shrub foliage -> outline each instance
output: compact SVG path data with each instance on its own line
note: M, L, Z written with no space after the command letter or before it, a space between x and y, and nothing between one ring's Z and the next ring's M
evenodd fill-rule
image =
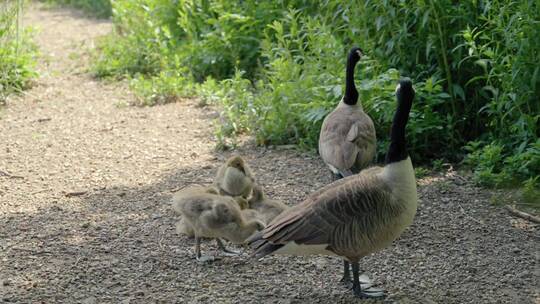
M0 104L3 104L9 94L22 91L29 86L31 78L36 74L34 70L35 62L36 48L30 41L30 31L24 30L20 27L20 18L23 6L23 0L18 1L8 1L0 3Z
M388 132L395 105L393 93L399 75L411 77L415 83L417 97L408 127L411 153L417 162L443 158L454 161L465 159L474 169L477 181L490 185L507 185L527 180L527 184L535 184L540 174L540 142L538 138L540 114L540 6L535 0L495 1L408 0L394 1L359 0L353 1L326 0L322 1L286 0L277 1L183 0L115 0L113 6L116 33L103 40L94 71L101 76L130 77L144 104L165 102L175 99L170 97L196 94L221 105L223 110L219 136L231 136L243 132L254 134L260 144L280 144L291 143L310 148L315 148L322 119L339 101L343 92L345 55L353 44L362 47L366 54L360 63L356 75L363 106L375 121L382 151L387 146Z

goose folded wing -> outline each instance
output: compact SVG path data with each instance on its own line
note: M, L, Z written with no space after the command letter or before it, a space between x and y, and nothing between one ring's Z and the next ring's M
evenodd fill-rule
M348 178L348 181L340 183L337 187L327 189L327 191L311 196L302 203L281 214L262 232L260 239L275 245L284 245L290 242L308 245L328 245L328 249L335 252L340 251L338 247L343 240L339 238L348 237L354 238L355 233L369 234L374 227L373 223L384 220L384 209L387 207L379 202L389 199L392 194L388 187L376 183L376 178L366 178L370 181L359 181ZM349 184L360 182L359 186L353 187Z
M352 142L358 145L362 145L373 144L373 138L375 138L375 131L374 126L371 120L367 120L365 121L358 121L352 124L346 136L346 140L349 142Z

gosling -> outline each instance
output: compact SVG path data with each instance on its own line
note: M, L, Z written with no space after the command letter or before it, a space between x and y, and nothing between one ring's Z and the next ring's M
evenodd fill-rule
M218 170L215 182L215 186L220 190L220 194L235 197L240 196L247 199L250 196L254 182L254 177L250 168L244 160L239 156L232 156Z
M195 239L195 249L196 259L201 262L211 261L215 258L211 256L202 256L200 248L201 238L215 238L219 249L228 254L235 255L239 253L226 248L220 238L228 240L236 244L242 244L250 236L255 232L261 230L265 227L264 223L256 219L246 220L236 202L233 198L226 196L222 196L206 192L209 190L204 187L192 187L177 192L173 197L172 207L174 211L182 216L182 220L177 225L177 231L190 233L192 232Z
M259 185L254 185L252 195L248 202L249 208L253 209L260 213L260 217L265 224L269 224L272 220L284 211L288 209L289 207L283 203L277 200L269 199L263 191L262 187Z

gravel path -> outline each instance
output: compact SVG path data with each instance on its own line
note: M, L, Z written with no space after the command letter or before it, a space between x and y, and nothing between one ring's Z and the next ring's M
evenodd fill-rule
M217 167L229 154L215 152L212 126L216 111L209 107L201 108L192 100L148 108L125 107L133 97L122 83L105 83L92 79L85 71L88 61L87 50L93 46L93 39L111 30L110 22L87 19L75 11L60 9L48 10L34 4L26 13L25 23L40 29L36 38L43 54L39 67L42 74L35 87L23 96L13 97L0 112L0 301L11 303L336 303L359 303L338 283L341 273L341 260L333 257L270 257L259 262L248 260L246 251L241 257L225 257L207 265L198 264L193 258L193 240L174 233L175 217L167 205L173 191L189 183L211 181ZM364 259L361 267L376 281L389 291L388 303L540 303L538 284L539 236L537 227L525 221L512 218L500 208L489 204L491 193L474 187L464 178L452 171L419 181L420 206L414 225L389 249ZM239 151L249 162L270 196L294 204L331 179L317 156L286 150L259 148L247 143ZM214 243L205 242L202 250L215 250Z

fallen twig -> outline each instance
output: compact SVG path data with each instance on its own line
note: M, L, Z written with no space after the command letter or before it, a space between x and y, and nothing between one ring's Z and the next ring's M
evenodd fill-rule
M35 255L46 254L54 254L53 252L42 250L35 250L23 248L15 247L11 247L12 250L15 250L29 252Z
M540 223L540 218L538 217L519 210L509 205L504 206L504 207L509 213L513 215L530 221L536 223Z
M69 197L79 196L83 195L87 193L87 191L75 191L71 192L65 192L64 196Z
M45 192L51 190L49 189L40 189L42 190L35 191L31 193L33 195Z
M1 176L5 176L9 178L16 179L24 179L24 177L22 176L10 174L10 173L3 171L0 170L0 174Z

